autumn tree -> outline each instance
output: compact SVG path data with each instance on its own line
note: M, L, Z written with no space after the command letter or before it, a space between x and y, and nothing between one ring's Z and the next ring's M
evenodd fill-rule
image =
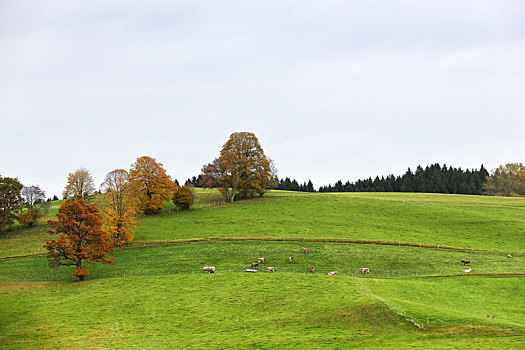
M105 192L101 197L101 209L104 229L109 233L111 237L115 238L120 246L133 241L135 228L137 225L136 219L140 212L134 204L138 196L138 192L129 179L128 171L122 169L118 169L108 173L100 188Z
M486 181L484 185L485 193L490 195L509 196L521 196L525 195L525 166L521 163L509 163L500 166L494 170L492 175L486 177Z
M157 162L154 158L144 156L137 159L131 167L129 174L130 182L139 190L138 204L138 208L146 214L153 214L162 210L164 203L170 201L172 192L176 185L167 174L162 164Z
M23 207L23 200L21 196L21 192L23 185L19 182L17 178L3 177L0 174L0 229L5 226L10 225L14 220Z
M26 186L22 188L21 193L23 199L27 210L23 213L18 216L17 219L21 225L32 226L36 224L37 220L43 216L43 212L45 212L47 207L45 203L45 192L38 186Z
M95 193L96 189L93 179L90 174L88 170L84 168L80 168L73 172L74 173L69 173L68 177L67 184L63 193L64 198L81 198L85 199L86 197Z
M212 188L218 188L225 196L227 200L233 201L239 193L240 197L252 196L255 194L262 196L268 188L275 184L276 180L276 171L271 161L264 153L255 134L248 132L237 132L231 134L229 139L223 146L221 150L220 157L216 159L202 168L202 179L201 183L203 187Z
M193 202L195 194L194 195L194 190L192 186L188 186L180 186L174 189L172 200L175 205L181 210L185 210L189 209Z
M89 270L81 264L84 261L89 261L100 262L110 264L114 264L114 259L107 256L111 251L114 245L114 241L107 232L103 229L102 218L96 206L92 204L87 204L85 200L81 199L77 200L69 199L62 203L56 216L57 220L49 220L48 224L52 227L48 232L52 234L60 234L59 240L53 240L47 241L43 247L48 250L47 256L50 267L67 266L73 266L77 269L71 274L75 276L77 281L81 281L89 274Z

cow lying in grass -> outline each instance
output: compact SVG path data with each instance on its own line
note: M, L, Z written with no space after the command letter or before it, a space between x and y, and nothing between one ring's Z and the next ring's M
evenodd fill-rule
M288 259L291 264L294 258L293 257L289 257Z
M467 265L470 265L471 261L470 263L470 260L461 260L461 262L465 265L463 266Z
M203 272L214 273L215 271L215 267L213 266L204 266L203 268Z
M313 272L315 271L315 267L311 265L308 265L308 271Z
M469 268L465 270L463 270L463 273L468 273L472 271L472 270L473 269Z
M360 270L359 268L360 272L365 273L370 273L369 268L360 268Z
M263 258L258 258L258 263L266 263L267 262L266 258L262 257Z
M512 255L510 254L507 255L508 258L512 258Z
M310 253L310 249L302 247L304 248L301 249L302 253Z
M275 268L273 267L267 267L267 272L275 272Z
M328 274L329 276L338 275L337 271L332 271L334 272L328 272Z

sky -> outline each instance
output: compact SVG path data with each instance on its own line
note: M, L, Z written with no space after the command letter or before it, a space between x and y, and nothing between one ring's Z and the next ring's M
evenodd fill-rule
M183 183L186 178L199 174L202 166L216 158L232 131L255 132L266 154L274 160L279 176L295 178L300 182L312 180L316 187L330 183L392 174L401 175L409 168L437 163L468 169L484 166L490 170L508 162L525 162L525 0L337 1L255 1L60 1L0 0L0 175L18 178L25 185L39 185L48 196L61 195L69 173L83 166L90 171L98 187L110 170L128 169L137 158L147 154L163 164L169 175Z

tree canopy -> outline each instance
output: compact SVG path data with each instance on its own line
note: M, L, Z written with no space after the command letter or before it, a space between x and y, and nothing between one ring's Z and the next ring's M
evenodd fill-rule
M485 186L484 184L485 193L490 195L511 196L525 196L525 166L521 163L507 163L496 168L491 176L487 176Z
M77 277L77 281L81 281L89 274L89 270L81 265L84 260L112 264L116 261L107 256L111 251L114 245L114 241L106 231L102 228L102 218L96 206L92 204L87 204L85 200L81 199L77 200L69 199L62 203L56 216L57 220L49 220L48 224L52 227L48 232L52 234L60 234L58 240L48 240L44 246L48 251L47 256L50 267L65 266L75 266L76 270L72 274Z
M17 216L17 213L20 212L23 206L23 199L21 195L21 191L24 186L19 182L17 178L3 177L0 174L0 229L3 227L11 224Z
M130 183L139 190L138 204L138 208L146 214L153 214L162 210L164 203L170 201L172 192L176 185L167 174L162 164L157 162L154 158L144 156L137 159L131 167L129 174Z
M220 157L216 159L202 168L202 178L201 183L203 187L212 188L217 188L222 191L229 202L235 200L236 196L243 198L249 197L257 194L262 196L265 192L276 180L276 172L271 160L266 156L257 138L254 133L246 132L236 132L231 134L229 139L223 146L220 153Z
M65 189L63 193L64 198L85 198L90 195L94 194L96 190L95 184L91 175L87 169L83 168L80 168L73 172L74 173L69 173L67 183Z
M138 198L139 192L136 187L129 180L129 176L127 171L123 169L119 169L111 171L107 174L101 188L104 192L101 196L101 210L103 218L103 224L104 228L121 246L132 241L134 237L134 231L137 224L136 219L140 212L134 204Z

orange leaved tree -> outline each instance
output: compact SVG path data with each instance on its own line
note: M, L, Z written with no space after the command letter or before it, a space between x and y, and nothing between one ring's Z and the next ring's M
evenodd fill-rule
M257 194L262 196L266 191L276 180L276 172L272 162L265 154L255 134L250 132L236 132L231 134L229 139L223 146L221 150L220 157L216 159L202 168L202 179L201 183L204 187L213 188L217 188L223 192L228 201L232 201L238 196L244 198Z
M52 229L47 232L53 234L60 234L58 240L48 240L44 246L48 251L47 256L50 267L65 266L75 266L76 270L72 273L76 278L77 281L82 281L89 273L88 269L82 266L82 261L90 261L114 264L114 259L107 256L111 251L114 245L114 239L102 228L102 218L96 206L88 204L83 199L77 200L70 199L63 202L59 209L56 221L50 220L48 222Z
M81 168L72 173L69 173L68 177L67 184L63 193L64 198L84 198L95 193L96 188L92 177L87 169Z
M156 162L154 158L144 156L137 159L135 163L133 164L129 173L130 182L138 189L140 193L138 201L138 208L146 214L153 214L162 210L164 203L170 201L171 194L176 185L167 174L161 163Z
M134 231L137 224L136 219L140 212L134 204L138 196L138 192L129 180L129 176L127 171L122 169L118 169L109 172L101 186L104 192L101 198L101 210L103 218L103 224L104 228L112 237L116 239L118 244L121 246L132 241L134 237Z

